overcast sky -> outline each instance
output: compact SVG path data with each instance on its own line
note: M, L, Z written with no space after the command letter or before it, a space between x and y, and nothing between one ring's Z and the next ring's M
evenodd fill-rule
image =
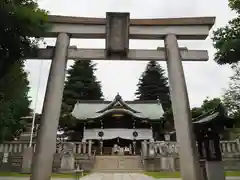
M228 9L227 0L39 0L40 7L48 10L50 14L59 15L75 16L94 17L105 17L106 12L130 12L130 18L159 18L197 16L216 16L216 23L213 29L225 25L235 14ZM227 66L218 66L213 60L214 49L211 41L208 37L208 40L202 41L180 41L179 46L189 47L187 49L205 49L209 51L210 60L207 62L185 62L184 67L191 107L199 106L206 97L218 97L222 95L223 91L228 85L228 78L231 74L231 69ZM119 61L102 61L97 63L98 69L96 73L97 77L101 82L105 99L110 100L119 92L125 101L134 99L134 93L136 90L136 85L141 74L144 70L147 62ZM29 73L29 78L31 86L32 108L36 101L36 95L41 61L33 61L29 60L26 64L26 69ZM50 61L43 61L38 98L37 103L37 112L41 112L50 65ZM163 41L150 41L130 40L130 48L139 49L156 49L157 46L163 46ZM70 45L76 45L80 48L104 48L104 40L80 40L72 39ZM46 39L47 45L55 45L55 39ZM166 62L161 62L161 65L165 68ZM73 62L69 61L68 66Z

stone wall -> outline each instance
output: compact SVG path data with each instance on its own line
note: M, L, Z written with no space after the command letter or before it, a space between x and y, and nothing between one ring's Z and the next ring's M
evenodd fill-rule
M143 147L141 152L142 156L142 164L145 170L150 171L177 171L180 169L178 151L179 153L179 148L177 143L172 141L160 141L158 142L148 142L146 146L148 150L151 149L152 154L146 153L144 156ZM36 145L33 142L32 151L31 155L31 148L28 153L29 148L27 142L15 141L13 142L6 142L0 145L0 171L23 172L30 172L30 171L31 161L32 154L35 152ZM86 171L90 171L94 168L95 160L95 153L92 149L91 141L87 142L71 142L71 150L70 155L73 154L72 159L66 155L66 159L74 164L68 169L75 169L78 167L82 168ZM239 139L232 141L221 141L221 147L223 159L224 168L227 170L240 170L240 152ZM63 164L62 162L63 158L63 153L70 142L63 142L56 145L56 153L54 157L53 166L53 172L62 172Z
M146 146L148 151L147 155L143 156L144 152L142 152L142 156L144 168L147 171L176 171L180 170L179 149L177 142L169 141L161 141L157 142L148 142ZM235 139L237 140L229 141L221 141L220 145L221 147L222 155L223 159L224 169L228 171L240 170L240 148L239 139ZM151 149L153 150L154 154L149 154L150 151L151 153Z
M0 171L5 172L15 172L30 173L30 170L33 153L35 152L36 145L34 142L32 147L30 149L28 143L24 141L16 141L12 142L6 142L0 145ZM68 157L69 156L65 157L66 161L72 161L73 165L72 167L68 167L70 172L79 167L84 169L84 171L90 171L94 168L95 152L93 152L89 146L89 142L64 142L56 144L56 151L53 162L53 172L63 172L63 165L62 161L64 157L64 152L66 151L66 147L71 143L72 148L69 153L72 154L73 159L72 160Z

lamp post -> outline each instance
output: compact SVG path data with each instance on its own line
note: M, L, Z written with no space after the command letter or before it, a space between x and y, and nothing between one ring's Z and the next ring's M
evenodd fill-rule
M171 137L170 133L165 133L167 134L164 134L165 141L170 141Z

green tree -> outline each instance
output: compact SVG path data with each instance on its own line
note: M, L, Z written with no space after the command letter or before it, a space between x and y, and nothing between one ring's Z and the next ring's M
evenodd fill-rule
M240 68L239 63L236 63L232 65L233 74L230 78L230 81L229 86L226 90L223 96L223 100L225 107L226 105L230 118L231 116L234 120L235 127L230 131L230 138L233 139L234 139L240 135L240 82Z
M29 87L29 83L27 78L27 74L24 70L24 61L18 61L11 66L10 70L4 77L0 79L0 143L4 140L10 140L18 135L20 131L24 128L25 122L22 118L29 115L30 111L29 107L30 101L28 97Z
M203 104L201 106L202 113L205 113L210 111L217 107L221 102L221 99L219 98L214 98L210 99L208 96L203 102Z
M63 96L62 113L62 117L60 121L60 126L66 128L77 128L75 122L76 124L76 121L70 114L74 107L74 106L78 100L100 100L103 98L103 94L101 89L101 85L99 81L97 81L95 74L94 76L95 68L95 64L92 63L92 61L87 61L83 60L85 61L77 61L72 65L68 71L67 79L65 85Z
M37 3L33 0L0 0L0 15L1 19L0 24L0 79L7 73L10 68L15 62L32 53L33 53L37 46L39 39L38 39L48 26L46 22L47 22L47 14L45 10L39 9ZM35 38L29 38L31 37L37 37Z
M230 77L230 81L228 89L225 92L223 97L223 101L226 106L228 109L229 115L233 117L240 117L240 81L240 68L239 63L232 65L232 67L234 74Z
M219 64L230 64L235 63L239 61L240 53L240 0L228 0L230 9L237 13L237 17L236 17L229 21L227 25L216 30L213 34L213 44L215 48L217 51L215 54L215 61Z
M163 68L155 61L150 61L147 65L146 69L145 70L142 74L137 85L137 90L135 94L138 100L155 100L159 99L162 105L164 110L170 109L171 107L171 103L169 90L168 81L167 77L165 76L165 72Z

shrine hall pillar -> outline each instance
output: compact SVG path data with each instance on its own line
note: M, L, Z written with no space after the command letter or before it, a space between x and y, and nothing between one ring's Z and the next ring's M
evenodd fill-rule
M36 149L35 156L33 160L32 176L31 179L34 180L50 180L52 172L53 157L56 151L56 137L59 120L60 113L62 101L66 68L67 62L67 56L70 39L69 35L65 33L60 33L57 38L55 49L50 69L47 85L45 97L43 107L42 115L40 123L40 128L38 132Z
M183 180L203 180L200 170L199 160L197 154L196 146L196 142L193 133L192 120L190 112L189 100L188 97L186 84L184 74L180 53L178 45L177 38L174 34L170 34L165 37L165 43L167 62L168 75L169 77L170 91L172 104L174 119L175 128L176 130L177 140L180 146L180 163L181 175Z
M92 140L88 140L88 155L91 156L92 154Z

